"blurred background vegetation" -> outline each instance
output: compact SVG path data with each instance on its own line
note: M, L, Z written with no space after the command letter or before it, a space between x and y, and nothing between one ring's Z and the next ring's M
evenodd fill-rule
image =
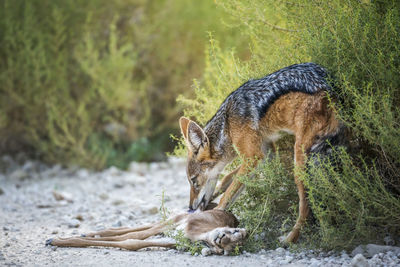
M228 14L211 1L162 0L73 1L47 0L19 1L3 0L0 9L0 149L3 154L24 151L52 163L74 164L94 168L101 168L112 165L124 168L131 160L142 161L159 160L164 158L164 152L172 150L174 144L168 135L178 133L178 119L181 112L175 101L178 94L192 96L192 79L202 75L204 63L204 53L209 31L223 38L223 46L235 45L244 53L246 42L240 38L241 33L221 23L221 19L229 20Z
M307 187L312 214L300 244L331 249L350 248L361 242L371 242L400 244L400 130L400 13L400 2L395 0L341 0L321 1L228 0L208 1L167 0L73 1L48 0L14 1L2 0L0 11L0 148L3 155L24 151L45 161L99 168L114 165L123 168L132 160L161 160L165 151L171 151L176 143L168 137L172 133L180 143L177 119L183 113L204 125L228 94L250 78L258 78L290 64L312 61L325 66L335 78L335 87L340 100L336 105L339 115L351 132L348 150L334 149L332 158L309 163L308 170L300 174ZM273 161L264 163L255 170L256 179L240 178L247 186L247 190L232 208L246 228L252 229L247 249L278 246L277 237L289 231L297 215L297 197L292 176L292 137L285 137L279 144L279 154ZM181 155L184 150L181 142L174 151Z

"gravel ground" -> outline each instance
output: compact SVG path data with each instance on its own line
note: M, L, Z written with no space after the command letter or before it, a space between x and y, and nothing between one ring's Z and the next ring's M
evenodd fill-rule
M251 254L245 252L238 256L192 256L187 253L175 250L155 249L135 252L109 248L67 248L45 247L45 240L57 236L65 237L110 227L125 226L134 226L161 220L158 210L161 203L161 195L165 192L165 204L170 213L179 213L187 207L189 189L185 176L185 168L183 160L172 158L167 162L144 164L132 163L128 171L121 171L112 167L101 172L94 172L77 168L65 169L58 165L49 167L38 162L28 161L19 164L9 157L3 156L0 161L0 266L40 266L45 265L56 266L124 266L128 265L139 266L369 266L400 266L400 248L374 245L360 246L350 254L344 253L323 253L308 251L293 253L283 248Z

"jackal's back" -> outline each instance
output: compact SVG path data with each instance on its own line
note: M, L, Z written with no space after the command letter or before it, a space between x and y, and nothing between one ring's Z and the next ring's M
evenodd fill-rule
M327 74L326 70L322 67L314 63L303 63L286 67L275 72L260 79L250 80L242 85L236 90L230 94L221 106L227 112L245 118L251 117L252 120L260 120L266 113L268 109L273 103L277 99L281 96L290 92L301 92L309 94L313 94L323 90L329 91L331 89L326 80Z

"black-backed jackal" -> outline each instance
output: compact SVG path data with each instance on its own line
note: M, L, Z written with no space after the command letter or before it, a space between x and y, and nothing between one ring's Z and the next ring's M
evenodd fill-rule
M224 101L216 113L203 128L189 119L184 117L180 118L180 126L188 148L187 175L190 185L190 197L189 208L194 210L198 209L203 210L209 202L220 194L224 193L216 209L224 210L233 202L244 186L233 176L245 174L264 157L265 153L279 137L281 131L295 135L295 166L304 167L306 154L320 150L326 140L339 135L343 127L336 117L334 110L329 104L327 93L332 90L326 80L327 76L325 69L315 63L304 63L287 67L258 80L250 80L231 93ZM293 229L286 238L286 242L296 242L301 228L304 223L309 212L304 186L301 180L295 175L299 199L299 217ZM238 155L234 147L246 159L246 163L223 178L216 189L217 179L222 170Z

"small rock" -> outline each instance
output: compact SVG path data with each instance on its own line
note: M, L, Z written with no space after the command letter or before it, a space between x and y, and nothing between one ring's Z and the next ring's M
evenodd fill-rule
M51 234L58 234L58 230L53 230Z
M388 235L388 237L387 235L384 239L384 241L386 245L391 246L395 245L395 242L392 237ZM0 189L0 193L1 195L1 191Z
M341 254L341 258L344 259L350 259L350 257L346 252L342 252Z
M285 259L286 262L289 263L293 261L294 257L290 256L286 256Z
M143 163L133 162L129 164L128 170L129 172L133 172L137 173L141 175L143 175L149 171L149 165L147 163Z
M400 247L388 246L379 245L373 244L368 244L366 247L366 251L369 257L373 257L375 254L384 253L390 251L392 251L396 253L400 253Z
M54 198L56 198L54 199L58 201L62 201L64 200L70 203L74 203L73 198L69 193L65 192L61 192L54 190L52 193Z
M121 171L117 168L118 167L112 166L110 167L104 171L107 175L114 176L120 175L121 173Z
M120 221L118 221L118 222L112 225L112 227L121 227L122 226L122 222Z
M53 206L54 205L46 204L37 204L37 206L35 207L42 209L48 208L52 208Z
M201 255L204 256L208 256L212 254L212 252L210 248L205 247L205 249L204 247L201 251Z
M362 254L367 257L372 257L377 254L382 253L389 252L387 251L392 251L396 253L400 253L400 247L390 246L386 246L373 244L369 244L367 245L361 245L357 247L352 251L351 255L354 256L358 254Z
M79 215L76 215L75 219L80 220L78 221L83 221L84 219L82 215L81 214L77 214Z
M356 267L368 267L370 266L368 262L365 257L361 254L357 254L351 261L351 266Z
M95 230L97 231L101 231L106 229L104 225L100 224L98 224L97 226L96 224Z
M3 195L4 194L4 190L0 187L0 195Z
M357 254L363 254L364 252L364 247L366 246L360 245L358 246L354 249L353 250L351 253L351 254L354 258Z
M117 189L125 187L123 186L125 185L121 182L116 182L118 183L114 183L113 187L114 185L114 189L115 187Z
M154 206L150 206L152 207L143 207L142 209L142 213L144 214L148 214L153 215L158 213L158 208Z
M30 172L32 171L34 167L34 163L31 161L26 161L22 167L22 170L26 172Z
M72 164L68 166L67 170L70 174L74 174L79 170L79 166L74 164Z
M319 262L320 263L317 259L313 258L311 258L310 263L309 267L310 266L319 266Z
M10 174L10 178L13 179L20 180L24 179L28 177L28 173L23 170L19 169L16 170Z
M276 253L281 255L285 254L286 250L284 248L280 247L279 247L276 249L275 250Z
M81 170L77 171L76 175L80 178L83 178L84 179L88 177L89 175L89 174L88 170L84 169L79 169Z
M76 219L71 219L73 220L69 220L68 223L68 227L71 228L78 228L80 225L80 221Z
M56 176L62 169L62 168L60 164L58 164L54 165L51 169L47 169L44 173L44 175L45 175L49 177Z
M108 199L109 198L108 194L104 193L101 193L99 196L100 199L103 200L103 201Z
M123 200L117 199L113 201L112 202L111 204L116 206L119 205L123 204L125 202Z

